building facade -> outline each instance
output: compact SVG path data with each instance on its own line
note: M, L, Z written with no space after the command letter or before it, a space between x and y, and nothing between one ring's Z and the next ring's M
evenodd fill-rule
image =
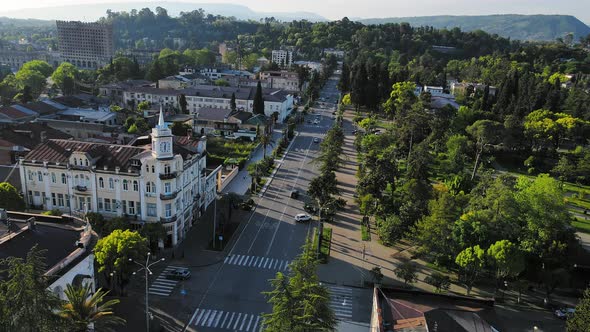
M269 88L277 89L281 89L292 92L299 92L299 80L297 72L283 71L266 71L264 72L260 72L260 79L266 81Z
M35 148L19 162L23 193L29 207L47 210L56 209L75 215L89 211L101 213L106 217L125 217L136 229L147 223L161 223L167 231L166 246L174 246L184 238L195 219L201 215L215 196L217 171L206 173L206 138L174 137L164 121L161 111L158 125L152 129L151 142L143 146L115 145L64 140L49 140Z
M75 21L56 21L58 34L58 43L62 61L71 63L79 68L86 69L96 69L106 65L114 55L114 47L113 28L112 24L100 23L90 23Z
M289 67L292 65L293 61L293 53L292 51L282 50L273 50L272 53L271 61L282 67Z

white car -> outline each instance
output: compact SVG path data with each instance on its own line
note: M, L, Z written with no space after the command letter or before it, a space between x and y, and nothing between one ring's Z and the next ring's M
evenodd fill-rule
M320 124L319 123L319 121L317 118L316 121L315 119L313 123L316 125Z
M295 215L295 221L299 222L303 222L311 220L311 216L307 214L302 213Z
M313 139L314 144L315 143L319 143L320 141L320 139L316 137L316 138Z

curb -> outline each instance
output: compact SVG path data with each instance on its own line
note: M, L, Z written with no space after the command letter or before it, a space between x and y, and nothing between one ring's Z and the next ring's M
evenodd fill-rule
M296 132L288 147L286 149L281 159L277 161L278 160L274 160L274 163L276 163L276 166L271 174L268 178L268 180L258 194L258 197L262 197L270 185L276 174L283 163L285 158L290 150L292 146L295 141L295 139L299 134L299 132Z

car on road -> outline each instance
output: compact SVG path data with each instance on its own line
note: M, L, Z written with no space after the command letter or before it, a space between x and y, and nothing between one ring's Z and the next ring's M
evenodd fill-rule
M190 279L191 275L191 273L189 269L185 268L177 268L177 269L170 271L166 276L167 279L178 280L186 280Z
M303 213L302 213L295 215L295 221L299 222L303 222L311 220L311 216L307 214Z
M558 318L564 320L566 320L572 316L575 312L575 308L562 308L554 311L554 315Z
M313 139L313 142L316 143L320 143L320 139L316 137L316 138Z
M315 120L314 120L313 124L318 125L319 124L319 120L317 119Z

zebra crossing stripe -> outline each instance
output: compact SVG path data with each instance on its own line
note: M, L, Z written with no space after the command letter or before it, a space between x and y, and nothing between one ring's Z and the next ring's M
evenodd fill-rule
M256 257L256 258L253 264L252 265L252 266L256 266L260 258L261 257Z
M238 313L238 316L234 325L233 328L235 330L242 315L242 313Z
M251 330L250 329L251 324L254 317L254 315L251 315L250 319L246 328L247 331Z
M204 313L204 310L203 309L197 309L198 312L200 310L200 312L195 322L195 325L198 325L198 323L202 317Z
M234 313L232 313L230 321L228 323L227 327L228 329L230 325L231 326L232 323L235 315L235 311Z
M220 328L224 328L222 327L224 326L226 321L229 316L229 312L227 312L226 311L225 316L222 322L221 321L221 325Z
M208 321L207 323L207 327L211 327L211 325L213 322L218 312L219 311L213 310L211 316L210 316Z
M248 315L246 314L245 314L243 319L242 320L239 330L243 330L244 325L246 320L247 320Z
M204 325L204 324L207 320L211 312L212 311L208 310L205 313L204 318L203 316L203 320L202 320L200 325Z
M219 315L217 315L216 320L214 322L214 326L217 326L218 325L220 320L224 313L223 311L219 311Z
M256 327L258 326L259 321L261 317L259 316L258 316L253 327L253 331L256 331Z
M164 293L158 292L154 290L151 290L151 289L147 292L150 294L158 295L163 296L167 296L171 293Z

